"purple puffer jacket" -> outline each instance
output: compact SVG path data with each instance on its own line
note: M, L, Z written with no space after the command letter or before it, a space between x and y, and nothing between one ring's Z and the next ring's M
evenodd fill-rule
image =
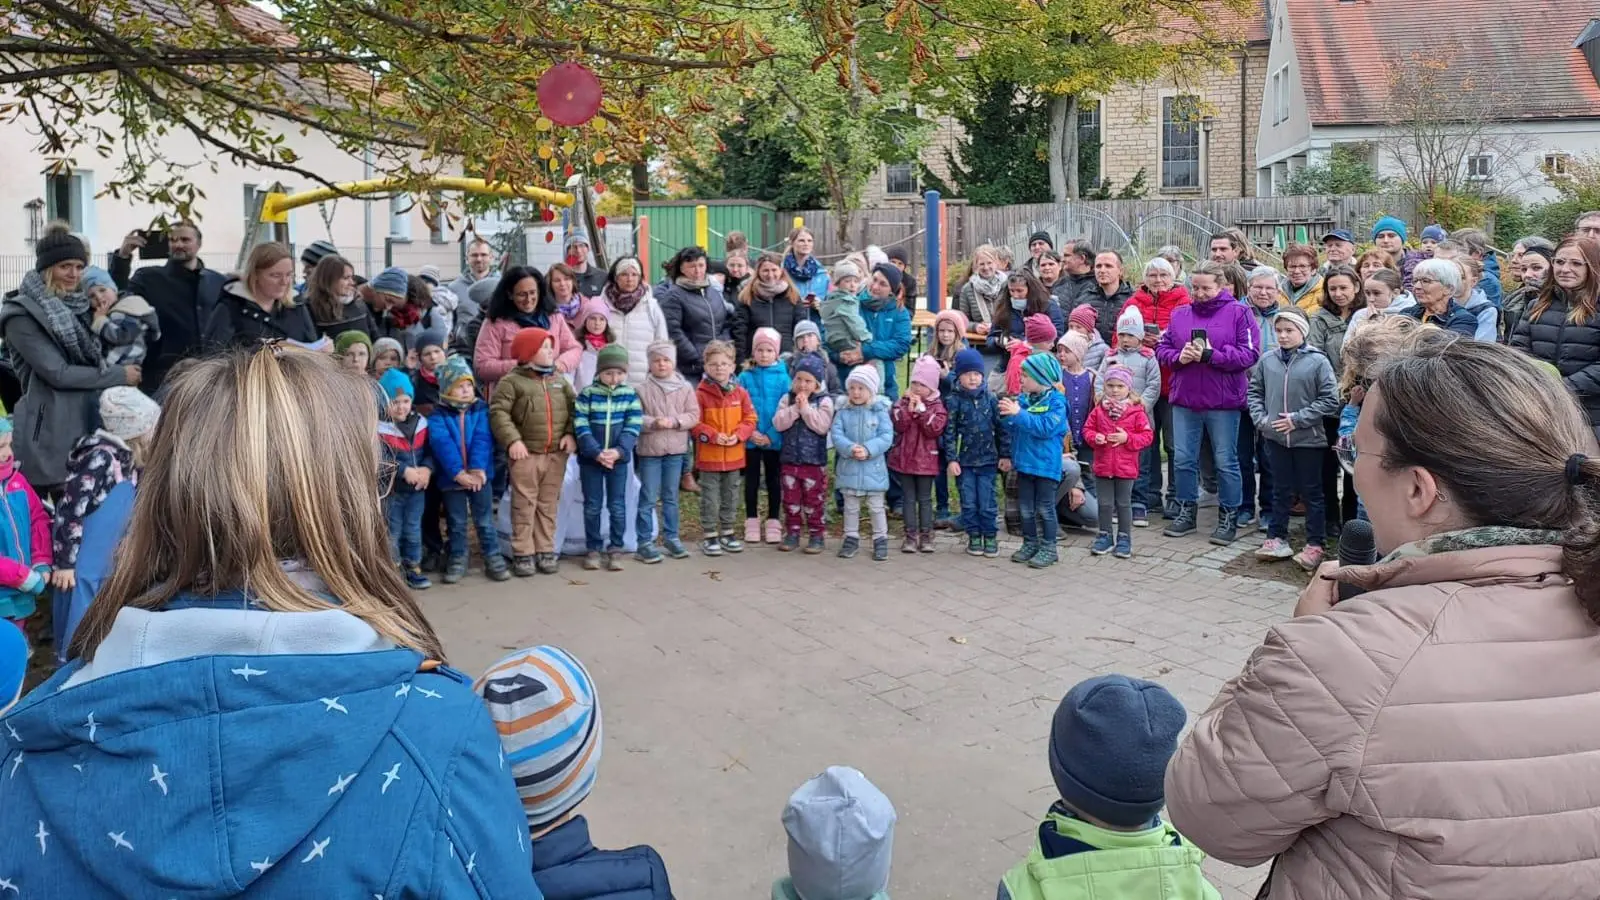
M1224 290L1208 302L1197 301L1174 310L1169 325L1156 349L1156 355L1162 365L1171 367L1169 399L1174 406L1197 410L1241 410L1247 407L1248 372L1260 356L1259 333L1249 309ZM1205 329L1212 350L1209 360L1180 365L1178 360L1194 329Z

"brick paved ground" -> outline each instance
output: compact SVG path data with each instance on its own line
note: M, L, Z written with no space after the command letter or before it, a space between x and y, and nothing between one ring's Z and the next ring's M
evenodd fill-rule
M892 555L888 563L782 554L766 547L715 560L700 557L648 567L630 562L623 573L586 573L568 559L561 575L492 586L475 572L461 586L427 593L424 604L459 666L476 672L508 650L532 643L559 643L583 659L599 683L607 740L597 790L585 807L601 847L648 841L663 853L678 897L715 900L762 897L786 865L780 812L790 790L831 763L859 767L889 795L899 811L892 893L899 898L989 898L1003 871L1027 853L1039 818L1054 798L1044 750L1052 710L1066 688L1092 674L1116 672L1160 680L1196 715L1240 667L1269 625L1289 615L1296 592L1289 584L1222 573L1223 567L1260 543L1259 535L1219 550L1198 537L1169 541L1153 528L1137 531L1135 559L1091 558L1081 534L1063 543L1064 564L1040 573L1005 561L968 557L945 535L935 556ZM1207 869L1226 898L1252 898L1265 869L1242 870L1210 860Z

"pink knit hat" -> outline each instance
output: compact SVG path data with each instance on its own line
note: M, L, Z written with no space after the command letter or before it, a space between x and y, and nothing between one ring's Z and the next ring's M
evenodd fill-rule
M1064 347L1072 352L1081 360L1086 355L1089 344L1088 338L1081 334L1070 331L1057 342L1057 347Z
M938 363L933 357L924 355L916 360L912 369L911 382L929 388L936 397L939 391L939 384L942 372Z
M781 337L778 331L770 327L761 327L756 330L752 342L752 351L764 345L770 346L774 353L781 353Z
M945 309L936 314L934 321L934 334L936 339L939 324L948 321L956 326L958 337L964 338L970 326L969 321L964 313L955 309Z
M609 308L607 302L601 297L592 297L581 300L578 316L573 323L580 337L586 330L586 324L591 316L598 316L607 320L608 327L610 323Z
M1054 342L1057 336L1054 324L1046 314L1037 313L1024 318L1024 339L1027 344L1050 344Z
M1069 324L1076 324L1087 330L1091 330L1095 328L1097 321L1097 312L1093 307L1087 304L1080 304L1073 309L1069 316Z
M1134 378L1132 371L1126 367L1119 365L1114 365L1107 368L1105 374L1104 379L1106 383L1119 382L1125 385L1131 390L1133 386Z

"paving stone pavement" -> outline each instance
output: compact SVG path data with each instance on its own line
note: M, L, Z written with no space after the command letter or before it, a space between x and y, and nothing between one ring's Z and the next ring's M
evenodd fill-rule
M646 567L629 559L622 573L585 572L569 558L558 575L491 585L475 569L463 584L420 595L455 664L475 673L512 649L541 642L564 646L585 662L598 683L606 734L596 791L584 805L599 847L652 843L666 859L676 896L687 900L765 897L787 864L780 813L792 789L831 763L856 766L886 792L899 811L891 891L896 898L990 898L1001 874L1025 855L1054 793L1046 760L1047 734L1055 705L1068 687L1088 676L1113 672L1159 680L1196 716L1239 669L1269 626L1290 614L1297 591L1284 583L1223 574L1223 565L1260 544L1260 534L1219 549L1197 536L1168 540L1154 527L1136 530L1133 560L1088 556L1089 537L1077 533L1062 543L1063 563L1039 572L1000 559L970 558L952 535L942 535L936 555L902 555L895 540L889 562L781 553L766 545L714 560L703 556ZM1225 898L1252 898L1265 874L1208 860L1205 868Z

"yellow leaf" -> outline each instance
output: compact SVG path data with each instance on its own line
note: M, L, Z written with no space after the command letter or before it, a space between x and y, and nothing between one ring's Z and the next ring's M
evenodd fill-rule
M539 157L542 159L548 160L552 158L554 154L553 148L548 145L542 145L537 150Z
M552 127L553 123L546 117L541 116L536 120L535 125L536 129L540 131L549 131Z
M562 151L564 155L571 156L574 152L577 146L575 141L571 140L567 140L562 145Z

